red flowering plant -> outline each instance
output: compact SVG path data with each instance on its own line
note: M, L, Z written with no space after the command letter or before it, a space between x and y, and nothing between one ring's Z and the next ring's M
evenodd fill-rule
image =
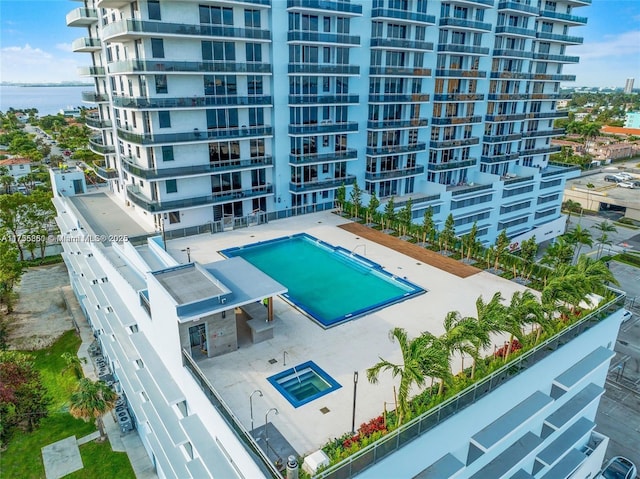
M365 439L371 436L377 432L382 432L383 434L387 432L387 428L383 416L379 416L366 423L361 424L356 435L347 438L343 441L342 446L347 449L354 445L359 444Z

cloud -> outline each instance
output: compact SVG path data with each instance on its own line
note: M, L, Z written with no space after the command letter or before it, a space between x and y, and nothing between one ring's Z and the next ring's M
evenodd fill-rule
M23 46L8 46L1 49L0 76L4 81L13 82L51 82L74 81L80 80L76 70L79 65L71 55L66 53L54 54L27 44Z
M59 43L55 45L56 49L61 50L67 52L72 52L72 44L70 43Z
M636 30L613 35L606 35L604 40L592 43L587 41L582 45L574 47L570 49L570 54L577 54L584 61L591 59L617 57L622 56L630 58L637 58L640 53L640 30Z

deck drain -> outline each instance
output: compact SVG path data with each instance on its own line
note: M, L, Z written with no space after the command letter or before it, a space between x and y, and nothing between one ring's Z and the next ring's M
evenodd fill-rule
M418 262L417 261L416 265L422 265L422 263Z
M267 361L271 364L274 364L278 362L276 359L273 358Z
M326 414L330 412L329 408L325 407L322 407L320 410L320 411L322 414Z

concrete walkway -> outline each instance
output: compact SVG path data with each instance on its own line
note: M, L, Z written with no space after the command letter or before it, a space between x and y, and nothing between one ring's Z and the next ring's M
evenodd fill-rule
M83 469L83 463L75 436L71 436L41 448L45 472L46 479L59 479L73 472Z

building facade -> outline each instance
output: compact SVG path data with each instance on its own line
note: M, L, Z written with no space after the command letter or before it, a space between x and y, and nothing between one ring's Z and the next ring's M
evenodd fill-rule
M96 132L89 147L105 157L100 174L143 223L170 233L204 226L214 231L333 207L338 187L357 183L364 191L364 203L373 192L385 203L392 197L398 209L412 199L414 221L419 222L430 206L438 226L452 213L458 234L464 234L477 222L481 241L491 243L502 229L511 237L533 230L550 240L545 224L559 220L564 181L577 172L549 163L549 156L558 150L549 140L563 132L553 128L553 120L568 115L555 109L561 82L575 79L562 73L563 65L579 61L565 51L584 40L569 34L571 27L586 24L587 18L573 14L575 8L590 4L590 0L532 1L470 0L432 1L421 0L325 1L302 0L180 1L89 0L67 15L67 25L86 29L86 36L74 41L74 51L90 53L89 65L80 72L94 79L95 91L83 93L83 100L97 107L86 123Z
M640 112L628 112L627 114L626 112L625 123L624 128L639 129L640 127Z
M635 79L633 78L627 78L625 82L624 93L627 94L631 94L633 91L634 83Z

